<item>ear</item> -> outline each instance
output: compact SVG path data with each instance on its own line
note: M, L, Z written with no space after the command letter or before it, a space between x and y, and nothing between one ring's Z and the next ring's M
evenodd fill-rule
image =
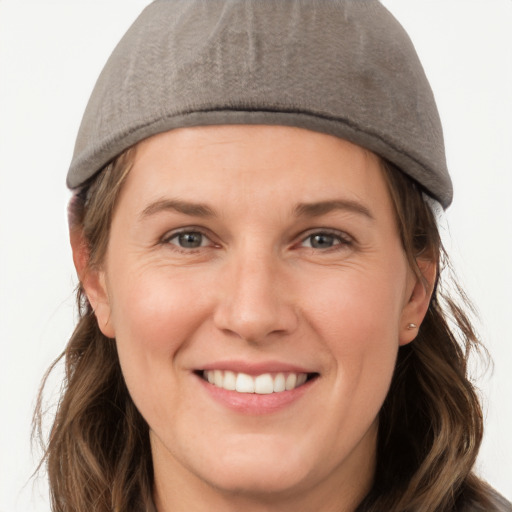
M400 323L399 344L404 345L409 343L415 339L421 324L427 312L429 306L437 275L437 267L435 263L430 260L417 258L417 263L423 278L418 277L415 273L411 271L411 282L408 287L407 297L407 301L403 308Z
M105 275L104 271L90 268L89 263L89 248L82 231L80 228L70 228L70 241L72 249L74 263L78 277L96 317L100 329L104 335L110 338L115 338L115 333L111 319L111 311L109 298L105 281Z

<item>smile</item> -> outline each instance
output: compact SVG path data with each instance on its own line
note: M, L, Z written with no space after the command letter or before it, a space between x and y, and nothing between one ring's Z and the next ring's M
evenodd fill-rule
M202 373L202 378L217 387L229 391L235 391L239 393L270 394L291 391L301 386L317 374L286 372L282 372L274 374L268 373L252 376L245 373L219 370L204 370Z

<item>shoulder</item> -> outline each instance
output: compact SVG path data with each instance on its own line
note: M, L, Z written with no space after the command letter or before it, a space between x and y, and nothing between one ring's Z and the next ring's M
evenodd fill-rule
M493 506L493 510L497 512L512 512L512 504L502 496L494 490L493 490L491 494L491 501Z
M475 503L472 499L471 502L467 502L462 506L457 508L457 512L512 512L512 504L497 492L493 489L489 489L488 502L485 506L480 503Z

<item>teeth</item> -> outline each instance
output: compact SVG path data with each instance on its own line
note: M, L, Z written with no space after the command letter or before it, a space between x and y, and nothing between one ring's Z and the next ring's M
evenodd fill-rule
M245 393L268 394L292 390L304 384L307 379L307 373L282 373L272 374L268 373L259 375L254 377L243 373L236 373L231 371L213 370L205 370L203 373L203 378L215 386L228 390L235 390L240 393Z
M236 380L236 391L242 393L255 393L255 383L253 378L248 375L242 373L238 373ZM218 386L221 387L223 386Z
M285 383L285 389L287 390L291 390L295 388L296 387L297 379L297 375L293 373L290 373L287 377Z
M223 383L223 375L221 371L219 370L214 370L214 382L215 386L220 387L222 387Z
M285 382L286 384L286 379L283 373L278 373L274 379L274 392L280 392L285 391L286 387Z
M256 394L270 394L274 392L274 383L271 374L264 374L256 377L254 380L255 385L254 386Z
M223 382L220 387L222 387L227 390L235 390L236 388L236 374L233 372L229 371L225 371L224 374L224 378Z
M297 376L297 379L295 387L298 387L304 384L305 383L307 379L307 375L302 373Z

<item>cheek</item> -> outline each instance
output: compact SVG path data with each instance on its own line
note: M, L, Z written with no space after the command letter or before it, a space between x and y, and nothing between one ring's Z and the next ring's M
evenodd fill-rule
M146 268L139 271L126 273L118 276L114 275L115 282L112 283L112 288L115 292L112 298L112 319L117 338L135 348L137 346L146 351L172 356L186 337L190 334L191 324L198 324L203 316L203 312L206 306L200 286L205 283L190 273L168 272L161 269Z
M399 273L390 271L374 272L368 267L340 273L339 277L326 285L316 287L315 292L309 294L309 300L304 306L304 314L319 337L324 340L325 348L330 352L334 365L331 371L335 373L339 393L346 397L352 397L352 403L361 403L374 402L374 407L379 408L387 392L394 369L399 344L399 330L403 299L403 288L406 279ZM362 410L358 407L353 410Z
M125 274L131 278L112 275L111 287L114 292L111 297L112 317L119 357L124 377L131 395L141 412L149 406L155 411L161 409L154 400L153 391L159 389L159 395L168 397L172 400L179 362L179 352L200 328L205 317L206 305L200 293L191 293L202 284L189 276L171 275L160 270L146 269Z
M317 329L322 332L322 338L329 340L340 340L333 344L333 349L340 349L357 352L368 346L390 338L397 342L405 285L405 273L380 271L375 273L367 267L341 271L330 280L325 280L318 285L312 282L306 287L310 292L301 294L308 299L303 305L304 314Z

